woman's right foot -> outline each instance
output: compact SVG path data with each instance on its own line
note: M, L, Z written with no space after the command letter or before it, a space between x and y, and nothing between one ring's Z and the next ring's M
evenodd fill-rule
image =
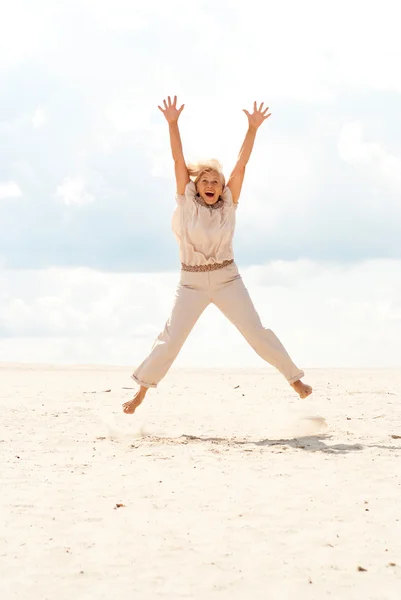
M142 388L137 392L132 400L125 402L122 406L123 408L123 412L127 414L133 414L137 408L143 401L145 397L147 390L148 389L140 387Z
M299 380L294 383L289 385L293 388L299 395L302 400L312 394L312 387L306 384L305 384L300 380Z

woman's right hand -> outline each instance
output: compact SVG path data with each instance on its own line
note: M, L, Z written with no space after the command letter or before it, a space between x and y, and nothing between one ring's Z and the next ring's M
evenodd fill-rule
M170 95L167 100L163 100L164 108L158 106L159 110L164 114L164 116L169 124L172 123L177 122L180 115L184 107L184 103L178 110L177 107L177 96L173 96L175 97L172 103Z

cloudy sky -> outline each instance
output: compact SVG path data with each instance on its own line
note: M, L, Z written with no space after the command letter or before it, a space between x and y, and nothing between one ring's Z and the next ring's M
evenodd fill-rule
M271 5L254 0L197 0L189 1L133 0L0 0L0 361L136 364L145 356L169 312L178 274L178 250L170 228L175 190L166 124L157 106L167 94L176 94L186 106L180 121L186 159L218 157L229 175L247 127L242 108L250 108L254 99L267 101L273 116L261 127L248 170L237 216L236 260L266 326L273 328L300 366L401 367L401 50L397 0L368 1L340 0L333 2L282 0ZM213 306L201 319L177 361L177 366L264 366Z

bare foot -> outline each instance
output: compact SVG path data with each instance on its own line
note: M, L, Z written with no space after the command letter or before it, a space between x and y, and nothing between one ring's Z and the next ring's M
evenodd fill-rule
M141 386L139 390L135 395L133 399L124 403L122 406L123 408L123 412L127 414L133 414L138 407L143 401L145 397L147 390L147 388Z
M302 400L312 394L312 387L306 384L305 384L300 380L299 380L294 383L289 385L293 388L299 395Z

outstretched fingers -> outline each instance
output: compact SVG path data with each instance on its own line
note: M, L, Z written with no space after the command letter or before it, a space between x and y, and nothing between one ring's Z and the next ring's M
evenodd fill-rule
M271 115L271 113L267 111L269 111L269 107L267 107L262 113L262 115L265 121L268 117L272 116Z
M261 102L258 107L258 104L255 100L253 106L253 112L254 114L259 113L263 116L271 116L266 114L269 112L269 107L264 107L265 102ZM244 109L243 110L247 116L249 116L249 112Z
M178 115L180 115L182 111L183 110L185 105L183 103L180 108L177 108L177 96L174 96L173 107L177 109L178 111Z
M174 99L174 103L172 104L170 95L169 97L168 95L167 100L167 102L165 98L163 101L164 109L167 110L167 109L172 107L173 105L175 108L176 104L176 100L177 98L175 95Z
M175 95L174 97L168 96L163 100L163 104L158 106L159 110L162 112L168 123L173 123L177 121L181 113L184 108L184 103L178 109L177 104L177 96Z
M177 102L177 96L175 95L173 99L173 101L171 101L171 97L169 95L168 98L168 107L171 107L176 108Z
M166 110L169 108L177 108L177 96L175 95L172 102L171 97L172 96L168 96L167 99L163 99L163 101L164 110ZM163 110L163 108L160 106L157 107L161 110ZM181 108L184 106L183 104Z
M253 107L253 113L251 114L245 109L243 109L243 111L246 115L249 118L253 116L258 117L262 117L266 119L272 114L267 111L269 111L269 107L264 107L265 103L261 102L258 107L258 103L254 100Z

